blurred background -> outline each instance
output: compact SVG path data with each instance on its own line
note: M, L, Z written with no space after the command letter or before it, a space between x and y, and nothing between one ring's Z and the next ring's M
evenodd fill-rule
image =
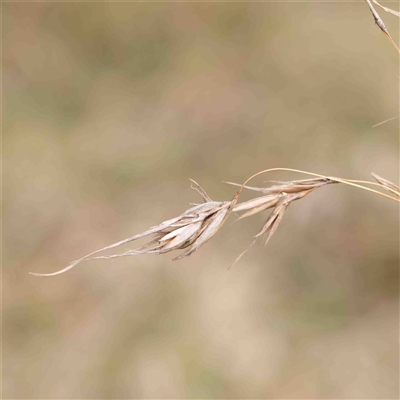
M3 350L3 399L257 398L296 399L347 398L399 398L399 209L396 203L367 192L340 185L327 186L291 206L266 249L259 242L229 271L228 267L250 243L269 213L233 223L233 216L211 241L190 257L174 263L171 254L85 262L65 274L49 278L32 277L28 272L50 273L67 266L70 261L179 215L200 197L190 187L189 177L198 181L214 200L229 200L237 190L221 181L241 182L259 170L276 167L296 168L345 178L369 180L371 171L397 183L399 178L399 120L372 127L398 114L398 54L375 24L364 1L355 2L290 3L3 3ZM305 179L304 174L270 173L254 181ZM398 19L381 11L381 15L393 37L399 38Z

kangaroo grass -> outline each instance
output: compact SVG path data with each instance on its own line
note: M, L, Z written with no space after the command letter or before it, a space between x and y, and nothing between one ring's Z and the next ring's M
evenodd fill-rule
M264 236L264 244L266 245L278 227L286 210L292 202L302 199L315 190L329 184L345 184L375 193L400 203L400 187L376 174L372 174L377 182L358 181L326 176L299 170L286 168L273 168L258 172L246 180L242 185L229 182L229 184L239 186L238 190L231 200L221 202L213 201L199 184L192 180L192 186L202 197L204 203L194 205L179 216L152 227L144 232L104 247L70 263L67 267L55 272L46 274L29 272L33 276L53 276L61 274L71 269L81 262L96 259L108 259L146 254L162 254L177 250L185 250L172 260L179 260L189 256L197 250L217 233L232 212L246 211L239 219L251 216L271 208L273 209L271 213L249 247L235 260L235 264L255 242L258 238ZM274 171L290 171L314 176L315 178L309 179L279 182L275 185L264 188L246 186L249 181L259 175ZM151 240L139 248L112 255L96 256L97 254L151 235L153 236ZM243 190L244 189L263 193L263 195L242 203L236 204ZM363 184L373 185L388 191L398 197L393 197L362 185Z

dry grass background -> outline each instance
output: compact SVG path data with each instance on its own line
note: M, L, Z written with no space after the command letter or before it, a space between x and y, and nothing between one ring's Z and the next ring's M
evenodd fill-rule
M85 254L178 215L200 198L190 187L189 177L197 180L214 200L229 200L237 190L221 180L241 182L257 170L284 166L353 179L368 179L371 171L398 183L399 148L397 119L372 129L373 125L398 114L398 55L375 25L364 1L317 3L3 3L3 392L3 399L186 398L399 398L399 212L397 204L353 188L330 185L293 204L266 249L257 243L230 271L226 270L256 234L266 217L257 215L230 226L229 220L214 239L189 258L172 263L170 255L86 262L59 277L47 278L29 277L28 272L53 272ZM394 39L399 35L397 18L381 14ZM276 173L262 179L303 179L288 173Z

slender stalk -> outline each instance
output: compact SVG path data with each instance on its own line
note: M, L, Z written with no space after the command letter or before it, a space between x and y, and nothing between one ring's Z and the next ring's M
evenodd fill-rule
M370 188L368 188L364 186L353 183L347 180L343 180L339 178L333 178L329 177L329 179L335 180L338 182L350 185L351 186L357 187L364 190L369 191L373 193L378 194L385 197L395 201L400 203L400 199L396 198L393 197Z
M347 180L347 179L344 181L355 183L362 183L372 185L374 185L382 188L382 184L374 182L359 180ZM385 187L385 189L397 195L398 196L400 196L400 192L388 187ZM398 201L400 200L396 198L397 202ZM383 194L379 192L380 194L385 195ZM391 198L390 196L389 198Z
M264 170L257 173L248 178L242 185L235 197L239 197L239 196L243 189L246 184L252 179L257 176L268 172L277 171L287 171L296 172L317 177L330 179L330 180L341 183L356 187L364 190L369 191L382 196L388 198L397 202L400 202L400 199L396 198L367 187L358 184L355 182L376 185L381 187L383 186L374 182L352 180L339 178L313 173L306 171L296 169L286 168L272 168L270 169Z

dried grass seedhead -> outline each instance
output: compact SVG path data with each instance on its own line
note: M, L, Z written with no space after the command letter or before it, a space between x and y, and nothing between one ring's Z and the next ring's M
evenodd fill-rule
M101 259L106 259L143 254L162 254L176 250L185 249L185 251L172 260L178 260L188 256L194 252L210 239L221 227L231 212L237 201L238 194L230 201L218 202L212 201L205 191L196 182L192 180L195 190L199 192L205 203L196 205L187 210L178 217L168 220L141 233L98 250L72 262L68 267L54 273L46 274L40 274L32 273L33 275L44 276L51 276L63 273L72 268L82 261L86 260ZM134 250L129 250L125 252L106 256L92 256L99 253L122 245L150 235L154 236L148 243Z
M257 213L277 206L284 202L291 202L302 198L313 190L328 184L337 183L329 178L325 177L316 178L283 182L278 182L278 184L264 188L260 187L244 186L243 187L249 190L261 192L266 195L236 205L233 209L234 212L249 210L238 219L241 219L253 215ZM237 186L241 186L238 183L227 182L226 183Z
M218 202L213 201L201 187L193 180L193 187L203 198L204 203L194 205L177 217L163 222L139 234L115 243L93 252L73 262L63 269L54 273L46 274L30 273L39 276L52 276L64 273L84 260L105 259L143 254L162 254L177 250L185 250L173 260L177 260L189 256L215 235L232 212L246 211L239 219L247 217L268 209L273 208L273 210L249 247L236 258L236 263L240 258L259 237L264 236L264 243L267 244L282 220L284 213L292 202L303 198L313 191L323 186L334 183L342 183L377 194L400 203L400 187L378 175L372 174L379 183L343 179L334 177L328 177L308 172L286 168L274 168L258 172L246 180L243 185L229 183L240 187L231 201ZM246 186L249 181L258 175L273 171L289 171L311 175L316 178L283 182L275 182L276 184L265 188ZM103 256L95 256L101 252L106 251L147 236L152 236L151 240L144 245L134 250L128 250L122 253ZM262 196L237 205L237 201L243 189L261 192ZM374 185L389 191L398 197L394 197L362 185L367 184Z
M238 220L255 214L273 207L272 212L267 219L260 231L255 235L254 240L247 249L243 251L235 261L234 264L240 259L255 242L259 237L264 236L264 245L266 245L277 229L282 220L284 213L292 202L303 198L310 193L320 187L337 182L326 177L316 178L283 182L278 182L278 184L266 188L243 186L247 189L264 193L266 195L236 205L233 209L234 212L249 210L239 217ZM235 183L226 182L230 185L241 186Z

